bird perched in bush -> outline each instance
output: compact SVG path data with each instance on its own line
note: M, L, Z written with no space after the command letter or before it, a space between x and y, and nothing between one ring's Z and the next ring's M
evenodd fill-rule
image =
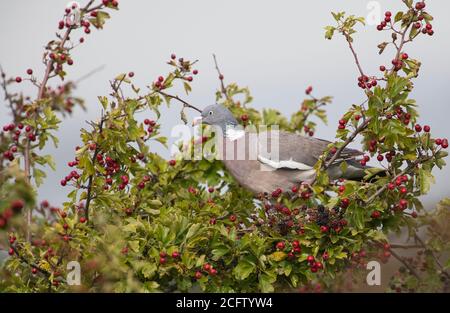
M314 180L315 174L314 166L329 144L329 141L283 131L260 131L255 138L256 133L240 127L236 119L230 111L223 105L216 104L208 106L202 111L201 116L196 119L195 124L202 123L208 125L216 126L219 133L218 139L219 155L226 168L239 183L239 184L255 193L270 193L279 188L285 190L301 183L310 183ZM364 153L357 150L345 148L334 162L326 169L331 180L342 178L352 180L360 180L366 175L365 168L355 159ZM342 162L346 162L347 166L344 172L341 166Z

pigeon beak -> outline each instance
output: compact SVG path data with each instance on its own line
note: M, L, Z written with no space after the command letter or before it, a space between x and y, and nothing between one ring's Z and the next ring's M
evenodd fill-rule
M194 126L198 125L202 123L202 118L203 117L199 116L197 117L196 117L193 119L192 126Z

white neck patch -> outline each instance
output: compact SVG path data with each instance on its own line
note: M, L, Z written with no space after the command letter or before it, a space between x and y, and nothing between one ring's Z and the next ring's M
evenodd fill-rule
M231 140L229 141L234 141L243 137L244 135L245 137L245 131L242 129L236 129L233 127L227 127L225 135L227 139Z

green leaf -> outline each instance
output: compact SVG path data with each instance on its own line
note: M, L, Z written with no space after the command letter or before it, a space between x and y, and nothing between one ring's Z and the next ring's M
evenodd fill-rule
M239 262L237 266L233 269L233 273L237 280L243 280L245 279L254 271L256 267L255 264L248 261L244 259Z

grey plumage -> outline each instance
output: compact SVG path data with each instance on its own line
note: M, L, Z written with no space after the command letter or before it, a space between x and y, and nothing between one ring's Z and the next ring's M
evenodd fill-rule
M231 174L242 186L256 193L265 192L269 193L278 188L285 190L290 189L293 185L297 185L301 182L311 182L315 176L314 166L330 142L325 140L303 136L285 131L261 133L263 136L267 134L269 147L278 142L279 148L279 159L274 159L265 149L257 148L258 159L250 157L253 147L249 144L251 135L249 132L242 132L241 136L231 139L226 136L228 130L232 129L239 124L230 111L222 105L212 105L205 108L202 113L202 124L219 126L224 135L223 142L223 152L222 159L225 166ZM331 179L341 178L359 180L365 176L365 170L355 158L364 154L357 150L346 148L342 152L339 158L331 164L327 171ZM347 170L343 173L340 166L343 161L347 162ZM227 151L233 151L234 155L231 159L226 157ZM239 151L239 147L245 147L245 151ZM241 158L244 152L245 157ZM241 159L237 155L240 153Z

